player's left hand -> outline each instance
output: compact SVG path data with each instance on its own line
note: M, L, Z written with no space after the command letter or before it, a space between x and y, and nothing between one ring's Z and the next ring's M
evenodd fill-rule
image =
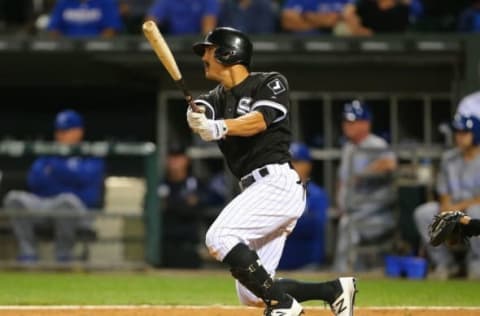
M199 106L200 112L195 112L190 108L192 107L188 107L187 112L187 116L186 114L188 124L191 129L195 132L198 133L198 129L204 120L206 120L205 112L205 108L201 106Z
M434 217L433 221L429 227L429 231L430 243L433 246L437 246L445 242L448 245L452 245L465 242L468 240L468 237L464 234L461 222L460 221L462 217L466 216L463 212L459 211L449 211L438 214Z
M191 111L187 112L187 120L190 127L193 131L200 135L201 138L205 141L209 141L218 140L224 137L228 130L224 120L215 120L207 119L204 112L198 113Z
M207 119L204 125L203 125L199 128L198 129L198 133L203 140L206 141L210 141L219 140L223 138L227 134L228 130L227 125L226 125L224 120L211 120Z

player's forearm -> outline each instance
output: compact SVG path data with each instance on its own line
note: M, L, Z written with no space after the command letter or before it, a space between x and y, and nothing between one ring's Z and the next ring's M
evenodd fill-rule
M281 24L282 22L282 28L288 31L309 31L314 29L315 27L301 16L299 13L295 12L284 12L282 15Z
M101 36L105 38L109 38L115 36L116 32L114 28L107 28L102 31Z
M306 13L305 15L305 19L313 26L319 28L329 28L335 26L339 19L339 14L335 13Z
M208 15L210 16L204 16L202 20L202 34L206 34L211 31L216 27L217 23L217 19L216 17L212 15L213 16Z
M239 117L234 119L226 119L225 124L227 125L228 131L227 136L251 136L257 134L266 130L267 126L263 116L260 112L255 111L248 114Z
M456 210L463 211L474 205L476 205L480 204L480 197L476 197L476 198L469 199L456 203L446 203L442 204L441 211L442 212L447 211L451 211Z
M371 163L367 168L367 173L383 173L390 172L395 170L397 166L397 163L395 159L385 158L381 159L379 159Z
M351 5L347 5L344 10L343 14L343 18L348 27L352 34L353 35L354 35L366 36L374 34L372 30L363 26L361 20L356 11L356 10L355 6Z
M464 231L467 235L468 236L476 236L480 235L480 220L478 219L470 219L466 225L465 223Z

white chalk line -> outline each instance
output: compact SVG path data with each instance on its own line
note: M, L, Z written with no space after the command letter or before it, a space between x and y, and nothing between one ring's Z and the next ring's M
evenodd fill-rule
M122 310L145 309L187 309L198 310L215 308L228 310L243 309L256 309L253 307L218 305L193 306L187 305L37 305L6 305L0 306L0 310L78 310L76 309L85 310ZM365 310L480 310L480 306L431 306L375 306L373 307L356 307L356 309ZM310 310L322 310L327 308L325 307L305 306L305 309Z

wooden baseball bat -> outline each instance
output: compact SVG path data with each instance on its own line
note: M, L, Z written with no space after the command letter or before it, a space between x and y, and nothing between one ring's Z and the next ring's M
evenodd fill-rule
M171 51L169 47L164 38L160 32L157 26L154 22L150 20L143 23L142 28L144 34L157 56L172 78L176 84L179 89L184 93L185 99L192 109L192 110L196 112L200 112L199 107L194 103L191 95L187 88L184 80Z

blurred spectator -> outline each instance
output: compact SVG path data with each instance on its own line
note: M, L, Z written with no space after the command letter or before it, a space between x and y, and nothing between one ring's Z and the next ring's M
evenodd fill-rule
M423 4L421 0L410 0L409 7L409 23L411 24L415 24L424 14L424 9Z
M300 143L294 143L290 145L290 150L292 157L292 163L296 171L298 172L302 182L306 183L307 195L306 207L303 215L299 218L293 231L288 237L286 241L283 254L279 264L279 269L296 269L309 266L317 267L323 263L325 258L325 236L327 213L329 203L327 195L323 189L312 181L309 180L312 169L311 155L307 146Z
M201 263L198 251L200 238L199 224L202 218L202 209L200 201L200 185L198 179L189 174L190 161L184 149L181 145L175 144L170 147L167 159L166 172L166 178L164 182L160 184L158 191L163 211L163 265L167 267L186 268L195 268L199 267Z
M385 238L392 233L395 223L392 207L394 196L392 190L392 173L396 168L396 157L383 139L371 133L371 123L372 115L368 106L357 100L344 104L342 129L348 141L343 145L338 177L339 182L338 186L337 201L340 218L338 230L337 246L334 267L338 272L346 272L360 263L355 256L354 248L364 242L378 242Z
M28 25L31 21L34 13L34 5L31 0L0 0L0 33L20 33L28 30Z
M124 24L126 33L131 34L141 34L141 26L144 20L145 14L151 5L154 0L119 0L119 5L120 15Z
M287 31L306 33L317 33L321 31L331 31L342 18L342 11L345 5L351 2L353 0L286 0L283 7L281 17L282 28Z
M458 22L458 18L462 11L466 9L473 0L420 0L423 8L423 13L413 26L413 30L417 31L434 32L452 32L457 30L459 24Z
M446 246L433 247L429 245L428 229L432 219L438 212L462 210L471 217L476 218L480 217L480 120L474 117L457 114L452 123L452 127L455 132L456 148L445 152L442 157L436 188L440 200L433 202L429 202L419 206L414 212L415 223L425 245L429 256L435 268L430 277L441 279L446 279L457 273L459 269L453 256ZM472 239L468 267L468 273L471 278L480 279L480 239Z
M59 0L56 4L50 17L48 29L54 36L79 37L88 37L97 36L110 37L121 31L122 25L118 5L116 0Z
M208 184L208 189L207 202L209 206L224 206L228 200L229 196L229 189L228 178L224 170L223 170L214 174L211 178Z
M19 217L11 219L14 231L19 244L19 252L18 261L23 262L34 262L38 260L35 244L35 229L39 227L49 227L53 221L55 235L56 257L58 261L65 262L72 259L71 252L75 242L75 234L78 229L91 229L91 219L80 216L87 214L88 209L100 208L103 198L104 162L102 158L73 156L68 157L58 156L42 156L35 160L28 174L28 182L29 192L17 191L9 191L4 200L4 207L10 210L18 210L19 214L23 209L35 213L41 214L45 212L70 212L80 217L58 217L53 218L37 217ZM57 114L55 121L55 139L59 144L68 145L77 145L83 140L84 134L83 118L74 110L66 110Z
M224 0L221 6L219 17L219 26L233 27L249 34L257 34L274 33L276 24L276 14L273 1L269 0Z
M217 0L156 0L153 5L149 10L147 16L147 20L153 20L160 25L161 29L166 33L174 35L193 34L206 34L216 27L219 11L219 4Z
M464 97L460 102L458 106L457 112L465 116L474 116L479 119L480 119L480 90L479 92L475 92Z
M354 3L346 6L343 13L346 25L346 34L362 36L368 36L377 33L404 32L409 25L410 6L411 0L358 0Z

